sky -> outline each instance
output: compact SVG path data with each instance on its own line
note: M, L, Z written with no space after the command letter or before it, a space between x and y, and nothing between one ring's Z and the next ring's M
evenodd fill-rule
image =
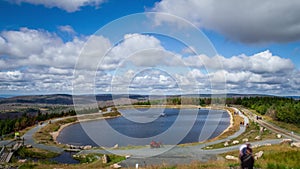
M0 95L23 95L65 93L65 94L108 93L171 94L225 93L284 95L300 95L300 1L296 0L285 1L281 0L247 0L243 1L235 0L222 1L212 0L80 0L50 0L46 1L34 0L0 0Z

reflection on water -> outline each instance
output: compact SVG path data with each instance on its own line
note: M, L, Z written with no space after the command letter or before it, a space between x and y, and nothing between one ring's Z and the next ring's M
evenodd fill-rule
M228 113L220 110L192 109L170 109L139 109L135 110L131 109L120 110L123 115L122 117L104 120L90 121L76 124L66 127L57 138L58 141L62 143L76 145L83 145L102 146L109 147L118 144L119 146L136 145L148 145L153 140L162 142L164 144L178 144L202 141L206 138L201 138L201 132L210 132L209 138L215 137L224 131L230 125L230 117ZM180 134L184 134L183 139L179 140L173 139ZM166 137L159 137L167 132L172 133ZM107 124L111 127L111 130L104 129ZM191 129L186 133L186 126L191 126ZM204 123L206 131L202 131ZM120 135L127 137L125 137L120 140ZM88 130L88 135L84 132ZM90 139L89 134L94 139ZM164 116L160 115L164 112Z
M79 162L79 161L74 159L73 156L73 155L77 153L75 152L67 152L65 151L63 152L58 156L51 159L51 161L58 163L71 164L78 164Z

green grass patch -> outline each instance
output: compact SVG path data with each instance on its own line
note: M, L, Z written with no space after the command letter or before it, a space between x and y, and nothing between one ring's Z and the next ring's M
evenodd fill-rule
M73 118L69 118L62 120L49 124L48 124L42 128L37 132L33 135L34 140L38 143L40 143L52 145L57 145L54 142L52 137L50 133L53 132L58 131L62 124L63 125L69 123L75 122L78 119L74 117Z
M59 155L60 154L56 153L40 149L34 148L29 148L21 147L17 152L18 155L22 158L28 158L28 157L32 158L43 159L47 159L55 157Z

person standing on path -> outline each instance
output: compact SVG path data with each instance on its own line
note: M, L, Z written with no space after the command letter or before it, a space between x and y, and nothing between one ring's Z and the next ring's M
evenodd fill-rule
M241 146L240 149L239 157L240 157L241 164L241 168L244 169L253 169L254 165L254 158L252 152L251 144L250 143L246 143L246 144Z

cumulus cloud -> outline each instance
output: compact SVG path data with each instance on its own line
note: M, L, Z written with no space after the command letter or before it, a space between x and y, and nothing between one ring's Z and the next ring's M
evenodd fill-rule
M179 0L162 0L155 5L152 11L164 12L176 15L185 18L200 27L216 31L224 35L229 39L246 43L258 43L281 42L288 42L300 40L300 17L299 13L300 7L300 1L296 0L291 0L287 2L283 0L266 0L262 1L258 0L249 0L245 1L233 0L226 1L208 0L189 0L185 1ZM171 17L167 18L160 18L156 18L156 22L175 22Z
M100 4L104 3L104 0L13 0L9 2L13 2L19 4L24 3L28 3L36 5L42 5L48 8L51 8L56 7L64 10L68 12L74 12L80 10L81 7L86 6L92 6L99 7Z
M159 39L151 35L131 34L125 35L123 41L113 46L108 38L95 35L87 37L74 37L70 41L65 41L56 34L42 30L37 30L25 28L19 30L11 31L4 31L0 33L0 92L14 91L33 92L71 92L74 82L81 91L114 92L123 93L127 91L146 93L153 91L160 93L175 94L179 92L187 93L204 92L209 93L216 90L228 89L227 92L241 93L300 94L300 72L296 70L291 60L275 55L268 50L248 56L243 54L237 56L227 57L219 55L212 57L204 55L194 55L187 50L183 55L166 50ZM74 67L78 73L73 75ZM104 55L105 59L101 60Z
M185 64L192 67L199 67L206 68L209 70L218 69L216 70L224 69L228 69L234 71L249 71L255 73L272 73L289 72L294 70L294 65L290 59L282 58L278 56L274 55L268 50L253 55L251 56L247 56L243 54L238 56L235 56L228 58L221 56L207 57L209 56L203 55L191 56L184 59ZM214 64L216 63L223 63L221 64Z
M58 29L63 32L65 32L69 34L75 34L76 33L74 29L69 25L65 25L61 26L58 26Z

